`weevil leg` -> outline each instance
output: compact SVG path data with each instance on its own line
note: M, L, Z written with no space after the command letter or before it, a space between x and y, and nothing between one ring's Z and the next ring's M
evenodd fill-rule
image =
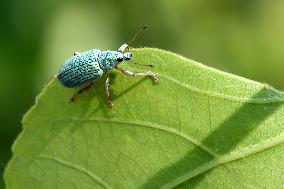
M149 64L143 64L136 62L131 62L134 64L142 66L155 67L153 65Z
M110 108L114 105L113 104L110 94L109 89L110 81L110 77L108 72L106 72L106 79L104 88L105 90L105 95L107 96L108 104Z
M83 88L73 95L73 96L69 101L69 102L73 102L77 97L85 93L90 90L91 86L95 83L93 82L91 82L91 83L87 85Z
M154 81L157 83L159 82L159 79L158 78L154 73L150 72L134 73L128 70L123 69L118 67L115 68L117 69L122 73L129 76L140 76L149 77Z
M126 44L121 45L119 49L117 50L120 52L124 52L126 49L129 50L129 45L125 43Z

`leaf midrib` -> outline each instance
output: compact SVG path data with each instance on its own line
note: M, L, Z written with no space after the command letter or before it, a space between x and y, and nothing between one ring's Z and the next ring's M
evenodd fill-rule
M149 128L152 128L167 132L171 134L173 134L179 137L180 138L187 140L186 141L191 143L197 146L206 152L213 157L216 158L219 156L214 152L190 136L183 133L175 129L168 127L167 126L149 122L138 120L133 121L127 120L122 120L114 118L109 119L103 118L95 119L87 118L89 119L67 118L69 119L57 120L60 121L69 121L88 122L107 122L125 125L138 126Z

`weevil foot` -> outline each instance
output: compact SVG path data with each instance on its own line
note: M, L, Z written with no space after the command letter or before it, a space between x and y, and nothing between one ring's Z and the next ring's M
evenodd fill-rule
M150 72L146 72L145 75L146 76L150 77L153 81L157 84L160 82L158 78L154 73Z
M75 102L74 101L76 97L76 95L74 95L69 99L69 103Z
M154 78L153 79L156 84L160 83L160 80L156 77Z
M160 82L158 78L155 74L151 73L153 74L151 75L150 76L155 83L159 83Z
M112 108L113 106L113 102L110 100L108 100L108 104L109 108Z

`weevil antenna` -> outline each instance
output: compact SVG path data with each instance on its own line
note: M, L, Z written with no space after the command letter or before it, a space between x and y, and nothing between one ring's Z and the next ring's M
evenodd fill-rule
M148 28L148 25L145 25L145 26L140 29L140 30L135 33L135 34L127 44L128 44L129 47L130 45L130 44L134 43L133 42L141 32L146 32Z

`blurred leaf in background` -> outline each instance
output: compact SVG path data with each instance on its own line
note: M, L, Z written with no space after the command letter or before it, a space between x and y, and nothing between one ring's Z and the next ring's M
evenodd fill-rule
M111 0L106 1L86 0L81 1L71 0L58 1L54 0L2 0L0 8L0 20L1 24L0 35L0 105L1 109L0 116L2 123L0 129L0 151L1 173L11 154L10 150L12 142L21 129L20 121L24 112L33 104L35 96L56 71L61 64L75 51L87 50L91 48L112 49L117 49L121 43L126 42L138 28L146 24L150 26L149 32L137 39L133 46L150 46L173 51L196 60L226 71L252 79L267 83L279 89L284 89L283 77L284 63L284 21L284 0L243 0L237 1L229 0L176 0L139 1L123 0L119 1Z

